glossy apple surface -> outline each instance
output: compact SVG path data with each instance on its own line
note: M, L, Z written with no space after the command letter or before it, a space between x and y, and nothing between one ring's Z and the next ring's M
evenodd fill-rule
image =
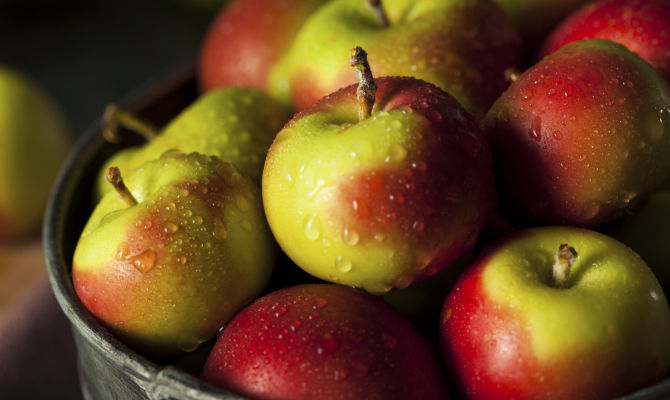
M556 51L522 74L496 102L483 120L484 131L494 152L501 203L504 210L522 217L530 224L569 224L591 228L620 216L631 203L660 185L670 171L670 90L662 77L640 58L620 45L607 40L593 39L569 44Z
M263 215L259 190L249 177L243 175L232 165L209 156L171 152L158 159L144 164L126 177L125 182L138 204L131 206L120 200L116 192L105 195L95 209L82 233L73 257L72 276L77 295L89 311L129 346L146 354L159 355L172 355L195 349L199 344L213 337L222 324L263 289L272 272L276 255L274 242Z
M281 247L295 263L311 274L329 281L363 288L374 293L383 293L394 287L406 287L414 281L432 275L473 247L495 204L495 192L490 149L480 133L475 119L450 96L435 86L413 78L378 78L377 99L370 118L359 121L355 85L340 90L294 117L277 136L268 153L263 176L263 195L265 211L271 228Z
M303 285L286 288L262 297L240 312L222 331L202 373L203 380L251 398L274 399L446 399L447 393L434 350L427 340L420 336L411 324L379 298L354 289L336 285Z
M508 84L504 79L504 70L511 66L519 66L522 58L520 37L500 7L487 0L462 1L456 0L435 1L427 0L386 0L381 3L391 24L387 27L381 26L364 0L336 0L328 3L310 17L298 34L288 56L290 89L295 108L301 110L328 94L355 82L345 58L351 47L361 46L368 52L370 65L376 76L412 76L431 82L452 95L469 111L478 117L482 116Z
M267 90L271 88L273 79L277 80L276 85L286 87L285 77L281 77L280 64L285 54L290 47L298 31L310 14L329 0L235 0L228 3L216 16L203 40L198 66L198 77L200 86L203 91L209 91L224 86L241 86Z
M550 54L567 43L592 38L608 39L622 44L653 66L666 80L670 82L670 1L664 0L603 0L590 3L582 8L560 23L546 41L543 47L542 55Z
M659 283L642 259L626 246L608 237L592 231L569 227L546 227L523 231L493 246L470 267L452 289L445 303L441 321L441 346L444 358L464 392L470 399L531 398L574 399L581 398L613 398L653 383L667 376L670 365L670 309ZM560 244L572 245L578 254L563 287L557 287L552 281L552 268Z

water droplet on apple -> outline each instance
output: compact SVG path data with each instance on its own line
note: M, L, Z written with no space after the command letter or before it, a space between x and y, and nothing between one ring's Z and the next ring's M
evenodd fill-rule
M251 232L252 230L252 225L249 221L245 220L240 223L240 226L246 230L246 231Z
M157 256L153 250L148 249L136 255L126 257L126 260L130 262L139 272L145 273L151 270L155 265Z
M204 221L202 217L200 216L196 216L192 218L191 222L195 225L201 225L203 222Z
M166 204L165 209L167 211L172 212L176 210L176 206L175 203L171 202Z
M325 182L323 179L318 179L315 186L308 194L308 195L309 198L313 198L321 189L324 186Z
M386 159L392 162L398 162L403 161L406 157L408 153L406 149L403 146L396 144L390 148L388 155Z
M541 139L541 134L542 124L541 117L537 116L533 118L530 129L528 131L528 135L534 140L539 142Z
M172 234L178 231L179 227L175 224L171 222L167 222L164 226L164 228L163 230L165 233Z
M340 272L344 273L348 272L352 270L352 263L350 259L348 257L339 255L341 256L336 256L335 263L335 268Z
M324 308L328 305L328 301L326 299L322 298L318 298L316 299L315 299L312 305L312 308L315 309L320 309Z
M317 355L329 355L335 352L339 347L339 341L329 333L325 333L321 338L317 347Z
M242 195L236 197L236 205L239 210L243 212L245 212L249 210L249 206L248 202Z
M320 221L317 215L313 215L306 219L304 226L304 233L305 237L309 240L317 240L321 234L321 230Z
M398 342L397 338L386 332L382 332L382 342L384 346L390 349L393 349L397 347Z
M563 137L562 133L559 131L555 131L552 136L555 140L559 140L560 141Z
M360 235L359 234L355 229L348 227L344 229L343 238L345 243L350 246L354 246L358 243L360 239Z

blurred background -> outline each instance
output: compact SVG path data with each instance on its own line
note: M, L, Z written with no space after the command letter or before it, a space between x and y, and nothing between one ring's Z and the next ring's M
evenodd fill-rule
M211 19L224 0L171 0L155 1L121 0L0 0L0 65L21 72L39 84L58 103L66 118L72 138L76 140L102 112L106 104L123 99L144 85L195 62L202 37ZM31 236L0 245L0 398L57 399L81 399L77 378L75 352L69 325L57 304L47 281L39 231Z

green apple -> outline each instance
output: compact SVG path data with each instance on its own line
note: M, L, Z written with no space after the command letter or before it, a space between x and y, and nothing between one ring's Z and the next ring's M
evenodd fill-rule
M519 232L504 239L488 249L461 277L450 292L444 306L440 326L440 342L445 361L469 399L525 398L579 399L613 398L653 383L667 376L670 366L670 308L659 283L645 262L628 247L609 237L593 231L570 227L542 227Z
M245 304L259 294L269 279L275 262L276 248L263 214L259 190L255 184L232 165L221 161L217 157L171 151L154 161L149 161L127 175L127 187L115 168L110 168L108 177L117 191L106 194L93 212L82 233L74 253L72 275L75 289L83 304L105 325L131 347L148 354L170 355L195 349L199 344L213 337L219 328Z
M377 76L413 76L430 82L451 94L469 111L478 117L483 116L493 102L508 85L504 78L504 69L513 66L520 66L522 58L520 37L500 7L488 0L385 0L382 5L385 17L378 21L377 14L367 6L365 0L334 0L319 8L306 22L296 37L287 59L289 74L289 91L296 109L303 109L329 93L355 82L342 55L355 46L362 46L370 55L370 65Z
M268 153L263 175L263 201L269 224L282 249L298 266L321 279L362 288L373 293L383 293L394 287L406 287L416 280L432 275L473 247L495 204L495 190L490 149L479 131L477 121L449 95L432 84L414 78L382 77L377 80L376 101L373 106L366 96L374 93L353 85L332 94L294 117L277 136ZM368 71L361 87L374 86Z
M112 165L118 166L122 171L131 171L146 161L158 158L165 151L175 149L188 153L193 152L216 156L224 161L232 163L259 184L266 153L276 134L290 117L290 112L283 106L263 92L252 89L228 87L204 94L172 120L158 135L143 146L124 149L108 160L100 171L97 182L97 192L102 195L112 190L105 180L105 172ZM145 132L148 128L140 126Z
M0 239L23 235L37 230L41 224L44 209L54 180L70 146L70 139L64 118L57 106L45 91L28 78L14 70L0 66Z

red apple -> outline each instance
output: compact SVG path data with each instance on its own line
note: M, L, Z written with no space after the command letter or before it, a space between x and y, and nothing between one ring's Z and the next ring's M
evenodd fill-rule
M666 80L670 81L670 0L602 0L588 4L563 21L554 31L544 44L541 55L547 55L568 43L581 40L595 38L608 39L622 44L653 66Z
M223 86L233 85L250 87L265 90L270 87L271 77L284 54L290 46L297 32L309 15L328 0L234 0L221 10L212 23L203 41L199 62L198 78L201 89L207 91Z
M431 82L455 97L464 108L480 119L493 102L508 85L504 78L504 70L511 66L519 66L522 59L522 48L519 34L500 7L489 0L462 1L458 0L398 0L382 2L382 19L367 6L365 0L334 0L322 7L307 20L296 37L287 59L291 96L296 109L301 110L340 88L356 82L343 55L353 46L362 46L370 55L370 65L377 76L411 76Z
M593 39L569 44L544 59L521 75L496 102L487 114L482 123L496 160L502 210L521 215L531 223L567 224L592 227L620 216L633 200L651 191L665 179L670 171L670 90L664 79L644 61L621 45L607 40Z
M336 285L304 285L286 288L262 297L240 312L221 333L201 375L204 380L242 395L258 399L445 399L447 395L443 378L433 350L428 341L419 335L412 325L381 299L357 290Z
M377 80L376 99L367 118L360 118L356 84L330 95L294 117L277 135L268 153L262 178L264 206L271 229L283 250L297 265L321 279L362 288L379 295L394 287L403 288L415 281L432 275L472 248L496 203L491 153L474 117L462 108L455 99L432 84L411 77L382 77Z
M444 305L440 327L441 347L445 361L468 399L609 399L653 383L667 376L670 364L670 309L659 283L642 259L625 245L596 232L570 227L545 227L525 231L511 236L490 248L464 273L452 289Z

